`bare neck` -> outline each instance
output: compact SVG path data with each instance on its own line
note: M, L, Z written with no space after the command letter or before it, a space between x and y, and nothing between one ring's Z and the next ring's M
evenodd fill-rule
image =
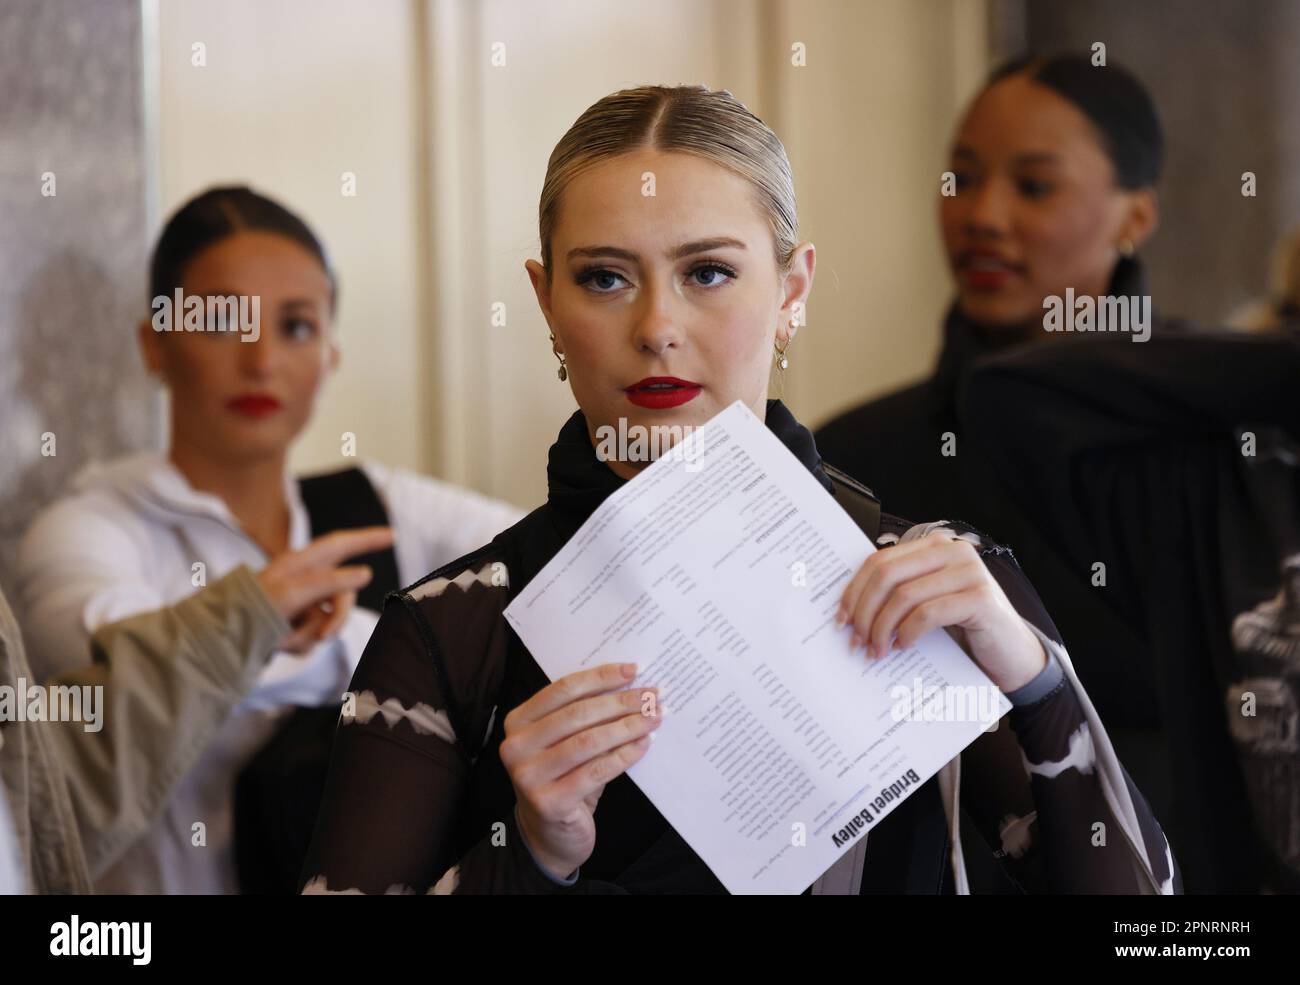
M270 558L287 551L289 544L290 513L283 482L285 459L283 455L255 461L233 462L214 461L185 446L173 443L169 458L194 489L218 496L226 505L242 528Z

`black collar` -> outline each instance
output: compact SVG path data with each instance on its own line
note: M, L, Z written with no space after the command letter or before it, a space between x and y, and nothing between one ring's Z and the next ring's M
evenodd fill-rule
M1017 332L980 325L961 313L959 303L954 300L945 319L943 334L943 346L931 384L948 399L955 399L956 392L966 373L978 358L1026 341ZM1113 272L1106 294L1116 297L1144 296L1150 293L1147 275L1143 265L1137 257L1120 258Z
M617 476L607 464L598 459L588 433L586 418L578 409L565 423L550 450L548 462L548 507L566 541L605 499L627 481ZM779 399L769 399L766 405L765 424L830 493L834 492L832 482L821 467L821 459L810 431L799 423Z

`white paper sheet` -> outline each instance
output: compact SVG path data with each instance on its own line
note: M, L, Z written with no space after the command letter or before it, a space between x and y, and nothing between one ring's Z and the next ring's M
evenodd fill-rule
M628 774L732 893L799 893L1011 706L978 666L941 629L875 663L850 649L851 630L832 621L843 590L874 547L846 512L749 408L739 400L610 496L505 610L506 617L551 680L602 663L632 661L640 666L634 686L658 686L668 711L648 753Z

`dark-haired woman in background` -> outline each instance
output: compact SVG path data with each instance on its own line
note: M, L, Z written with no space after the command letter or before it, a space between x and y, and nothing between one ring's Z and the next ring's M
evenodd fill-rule
M131 845L96 885L99 892L235 892L232 798L236 778L293 707L337 706L374 625L382 594L477 546L523 514L507 504L421 476L366 461L359 468L296 483L287 472L288 449L307 423L319 390L341 356L333 325L337 285L322 245L302 220L275 202L244 188L216 188L188 202L169 220L154 251L151 281L155 310L179 288L183 296L260 298L257 341L251 332L158 331L149 317L140 322L139 337L145 360L170 395L170 447L167 454L146 453L88 468L75 479L72 493L36 518L19 551L19 607L35 673L43 679L91 659L90 635L106 623L171 605L243 564L255 570L333 529L392 525L395 546L365 558L375 577L345 619L336 620L352 600L339 598L332 614L320 613L331 638L267 655L255 685L185 775L175 777L167 806L148 834Z
M1158 699L1144 670L1150 662L1147 644L1098 600L1088 569L1081 576L1027 523L999 487L1017 476L997 476L958 418L959 391L979 358L1020 345L1045 345L1081 335L1044 330L1044 299L1088 296L1149 297L1149 287L1136 251L1157 227L1156 187L1163 160L1163 136L1153 102L1139 80L1115 63L1095 67L1085 55L1020 59L995 71L963 117L953 138L950 167L955 176L955 194L940 197L940 227L957 294L944 322L942 350L934 373L923 381L832 418L815 433L818 447L827 462L867 479L884 502L903 502L914 515L962 519L1012 546L1057 624L1124 760L1162 820L1192 886L1194 863L1185 859L1179 838L1194 818L1171 811ZM1134 332L1108 332L1086 336L1099 344L1133 345ZM1155 333L1174 331L1178 326L1153 315Z
M853 409L822 426L815 435L826 460L853 474L872 475L878 496L908 503L918 516L948 515L957 504L970 511L968 466L976 456L963 454L955 391L977 357L1015 344L1050 341L1057 336L1044 331L1044 297L1073 294L1141 296L1149 293L1135 251L1157 226L1155 187L1161 165L1163 140L1152 102L1138 81L1116 64L1095 68L1084 56L1019 61L998 70L971 104L954 137L950 161L956 194L940 196L940 226L958 294L945 320L943 348L934 374L925 381Z

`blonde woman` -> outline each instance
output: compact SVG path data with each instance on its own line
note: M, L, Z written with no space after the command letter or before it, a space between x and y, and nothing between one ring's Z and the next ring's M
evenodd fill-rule
M985 734L963 757L962 806L979 824L962 851L947 845L948 821L936 781L925 784L811 887L818 893L929 892L1022 888L1046 891L1171 892L1178 883L1161 831L1118 764L1048 619L1007 551L948 525L915 526L884 514L861 484L822 465L810 434L768 390L770 371L787 353L815 274L815 249L798 238L793 185L786 153L776 135L728 93L697 87L642 87L607 96L582 114L551 154L540 203L541 260L526 264L561 368L579 404L549 450L547 502L490 543L390 598L351 686L383 715L359 715L341 724L304 881L307 892L721 892L721 884L626 775L625 770L652 752L650 737L661 719L641 713L641 692L625 689L636 669L611 663L550 682L502 617L503 609L609 494L634 477L644 463L601 460L594 449L600 426L700 425L739 398L879 543L895 545L874 554L845 586L840 613L869 659L941 625L962 628L970 655L1012 699L1012 728ZM1118 835L1097 848L1088 834L1100 819ZM656 196L641 196L641 174L656 174Z

